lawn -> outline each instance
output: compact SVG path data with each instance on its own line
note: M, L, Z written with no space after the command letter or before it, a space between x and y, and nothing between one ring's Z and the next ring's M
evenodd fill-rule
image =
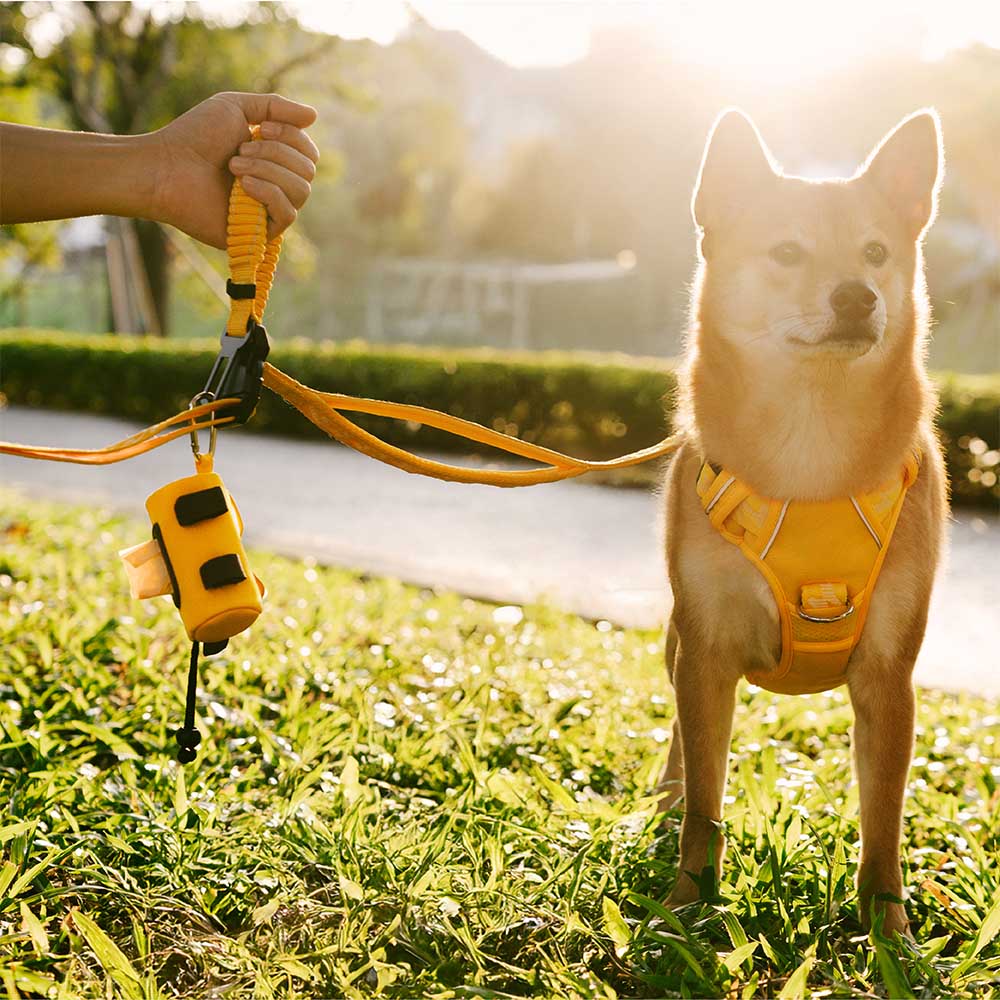
M130 602L115 551L147 536L148 526L100 511L37 503L0 492L0 954L0 986L12 997L601 997L996 996L1000 990L1000 708L984 700L923 691L907 811L905 864L915 944L889 942L861 931L852 886L857 856L857 798L850 771L849 708L844 695L778 698L744 687L737 712L726 823L732 846L719 896L672 913L660 905L675 874L678 816L657 827L649 796L674 711L662 664L662 633L623 630L538 607L505 608L257 553L253 566L271 590L265 613L251 632L203 667L198 718L205 738L196 764L176 764L170 731L182 718L187 645L172 604Z

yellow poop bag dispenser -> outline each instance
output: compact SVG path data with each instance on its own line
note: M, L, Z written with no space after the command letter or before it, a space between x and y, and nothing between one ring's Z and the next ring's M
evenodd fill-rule
M159 546L171 585L171 592L191 640L213 647L246 630L262 611L261 592L251 572L241 540L242 522L231 497L217 473L203 472L170 483L153 493L145 504L153 525L153 539Z
M191 432L196 474L165 485L148 497L146 507L152 523L152 540L120 552L128 574L133 597L172 596L192 645L188 677L184 727L176 732L179 762L193 762L201 737L194 723L199 650L210 656L223 650L229 639L250 627L261 613L264 586L252 573L241 539L243 524L237 507L214 467L216 428L212 426L210 452L200 453L197 430ZM217 413L232 418L233 423L242 424L252 416L259 397L263 364L270 348L265 329L251 317L243 338L223 333L220 351L204 390L192 399L192 407L207 401L221 401Z
M201 737L194 722L199 649L210 655L223 651L229 639L250 627L262 612L263 584L253 575L241 539L243 524L238 509L219 475L212 470L212 455L198 455L196 474L170 483L157 490L145 502L152 524L153 539L120 553L128 573L133 597L143 598L170 595L178 609L187 634L192 641L184 726L175 733L179 745L178 758L183 764L194 760Z

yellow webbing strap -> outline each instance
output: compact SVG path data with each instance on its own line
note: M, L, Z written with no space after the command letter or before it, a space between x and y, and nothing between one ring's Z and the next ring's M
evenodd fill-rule
M286 400L323 431L346 446L404 471L447 481L505 487L525 486L577 477L589 472L619 469L671 454L683 443L681 435L671 436L655 445L609 461L587 461L517 439L472 422L423 407L321 392L303 385L270 364L264 364L263 384ZM266 239L267 216L264 207L246 194L238 178L232 185L228 212L227 247L232 284L254 287L254 298L232 298L226 334L243 337L250 318L261 322L280 253L282 238ZM542 468L523 470L478 469L451 465L424 458L380 440L345 417L342 410L418 422L541 464ZM214 411L234 401L217 400L186 410L123 441L102 449L59 449L0 442L0 452L30 458L87 464L108 464L134 457L183 435L232 422L231 418L213 419ZM255 125L252 139L260 138Z
M237 400L221 400L208 403L182 411L167 419L121 441L103 448L93 449L68 449L55 447L33 446L0 441L0 453L9 454L20 457L89 465L100 465L111 464L135 457L192 432L223 426L232 422L230 417L214 419L212 415L215 410Z
M362 453L407 472L453 482L509 487L524 486L572 478L589 472L627 467L670 454L681 445L681 435L676 435L648 448L608 461L588 461L579 459L496 432L476 423L422 407L321 392L302 385L270 364L264 364L263 384L282 397L322 430L342 443ZM523 470L478 469L451 465L424 458L386 443L359 427L340 413L340 409L418 422L545 464L541 469Z

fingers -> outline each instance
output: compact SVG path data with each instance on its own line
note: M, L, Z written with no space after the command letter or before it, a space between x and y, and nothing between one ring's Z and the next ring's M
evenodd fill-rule
M245 192L265 206L268 217L268 239L273 238L289 227L295 221L297 211L285 191L276 183L249 175L241 178Z
M269 162L276 164L299 176L307 182L311 182L315 178L316 172L315 161L289 145L274 141L249 141L242 144L232 162L237 163L242 162L254 166L258 163ZM255 173L255 169L250 169L249 173Z
M302 128L308 127L316 121L317 113L314 107L293 101L276 94L258 94L227 92L219 96L239 105L249 124L256 124L269 120L285 123Z
M311 190L309 181L299 174L274 161L260 157L240 157L233 158L230 162L231 171L237 176L246 179L250 177L269 182L277 186L296 209L301 208L307 199Z
M260 127L262 139L273 141L259 143L266 146L276 143L282 143L296 150L314 163L318 162L320 155L319 150L311 138L298 127L269 120L262 123Z
M249 124L260 124L260 140L244 142L239 149L239 154L229 161L230 172L241 179L246 193L266 206L268 217L268 234L271 238L284 231L295 219L298 211L309 197L320 152L313 141L303 130L316 120L316 110L310 106L293 101L276 94L251 94L231 92L219 96L238 105Z
M246 193L264 204L269 216L269 237L276 235L289 226L308 198L311 190L311 182L315 175L315 165L312 159L290 146L278 141L261 140L244 143L240 148L240 155L230 160L230 169L234 175L241 178Z

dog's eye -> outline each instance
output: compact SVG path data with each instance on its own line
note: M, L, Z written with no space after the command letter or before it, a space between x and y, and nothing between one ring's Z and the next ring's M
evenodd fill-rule
M886 260L888 256L888 250L882 243L874 241L867 244L864 249L864 254L866 261L876 267L881 266Z
M805 255L805 251L801 245L793 241L785 241L772 248L769 253L772 259L782 266L789 267L798 265L803 259Z

